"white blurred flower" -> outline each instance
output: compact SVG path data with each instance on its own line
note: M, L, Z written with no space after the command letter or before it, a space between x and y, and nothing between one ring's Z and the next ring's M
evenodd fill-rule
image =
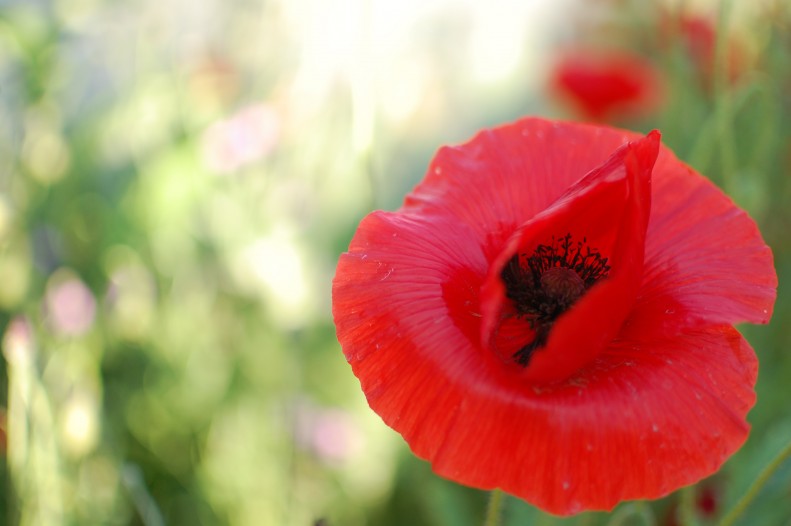
M246 290L260 294L272 307L270 314L276 322L287 327L301 326L314 315L317 300L312 290L305 254L295 235L287 227L278 228L268 235L257 238L231 255L230 268L237 283Z
M82 392L78 392L69 397L69 398L62 410L61 417L61 430L63 438L63 443L69 453L76 457L80 457L91 451L96 445L98 441L99 429L97 401L94 397Z

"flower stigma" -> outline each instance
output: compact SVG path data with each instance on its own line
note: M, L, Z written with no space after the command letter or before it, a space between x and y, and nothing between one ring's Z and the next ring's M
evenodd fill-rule
M610 269L608 258L602 257L598 250L589 248L586 238L574 243L570 233L557 240L553 236L550 245L538 244L532 255L517 253L510 259L501 272L501 277L506 289L506 295L514 304L518 317L526 321L535 332L533 340L516 351L512 357L517 364L526 367L535 351L546 345L552 326L559 316L565 312L596 283L607 276Z

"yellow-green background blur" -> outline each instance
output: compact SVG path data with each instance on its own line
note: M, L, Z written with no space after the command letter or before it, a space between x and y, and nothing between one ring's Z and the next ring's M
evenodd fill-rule
M783 285L791 272L791 8L786 0L745 0L728 2L545 0L0 0L0 323L3 357L0 434L4 467L0 523L12 525L232 525L247 526L476 525L482 523L487 494L437 478L368 407L334 337L330 291L335 264L362 216L376 208L394 209L421 176L438 145L464 141L478 129L529 115L577 118L545 85L558 51L576 43L629 50L654 62L665 80L663 104L655 113L615 123L642 131L657 127L677 154L719 184L756 218L775 253L781 285L776 313L771 326L744 328L762 361L751 439L720 474L683 493L655 503L622 505L614 514L586 514L564 521L545 516L515 498L506 501L505 524L715 524L791 435L791 370L789 308ZM791 525L791 466L782 466L763 488L740 525ZM676 22L682 14L700 16L722 29L709 72L687 51ZM738 79L726 71L732 45L741 56Z

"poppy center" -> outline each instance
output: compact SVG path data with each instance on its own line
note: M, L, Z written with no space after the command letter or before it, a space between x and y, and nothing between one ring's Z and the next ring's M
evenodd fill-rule
M557 240L553 237L549 245L539 244L531 255L519 252L510 259L501 272L501 278L505 286L507 296L513 303L518 316L526 321L535 332L534 339L514 353L513 358L516 363L526 367L535 351L546 345L552 327L557 318L566 311L598 281L607 276L610 269L608 258L602 257L598 250L589 247L585 238L575 243L570 233Z

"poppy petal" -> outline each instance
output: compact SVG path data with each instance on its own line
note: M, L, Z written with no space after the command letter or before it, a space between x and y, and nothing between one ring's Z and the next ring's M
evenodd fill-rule
M379 341L390 336L426 340L429 346L424 355L445 363L461 352L446 346L442 338L434 338L433 330L442 331L446 326L458 332L463 320L469 325L477 325L480 318L477 296L479 287L488 266L478 246L466 242L471 234L464 226L440 216L420 217L400 213L374 212L362 220L346 254L341 255L333 284L333 314L338 335L342 342L354 341L360 344L342 346L348 360L357 360L379 352ZM449 281L454 285L450 288L451 300L444 299ZM456 315L466 319L451 319L449 309Z
M587 509L612 509L620 500L657 498L712 474L746 439L749 429L744 417L755 401L753 389L758 365L750 345L732 328L721 328L689 333L669 341L619 341L584 372L570 382L548 389L493 389L490 384L473 389L466 385L431 385L443 397L457 404L450 427L443 426L445 441L431 463L438 474L481 488L498 487L555 514L568 515ZM431 429L434 422L424 421L422 428Z
M531 253L538 243L554 235L573 232L577 238L584 238L608 254L613 271L558 319L545 347L534 354L523 375L527 379L537 381L553 381L565 378L589 361L613 338L631 309L642 276L643 250L651 200L651 171L659 149L659 133L653 132L648 136L619 148L608 161L571 186L564 195L517 230L491 268L482 289L483 345L488 346L501 318L504 307L508 303L500 275L505 264L517 253ZM579 220L580 216L586 218L583 225Z
M443 440L443 431L452 416L459 392L434 390L430 384L445 385L452 376L462 386L473 380L468 370L499 366L489 353L482 353L477 346L480 315L478 311L478 290L487 268L486 262L476 245L462 242L470 237L466 229L441 217L415 218L405 214L374 212L364 219L353 238L348 253L341 256L333 285L333 314L339 340L371 406L387 424L399 431L424 458L431 458Z
M334 316L344 351L371 405L386 423L401 433L417 455L430 461L438 474L479 488L500 488L561 516L587 509L610 509L622 499L655 498L711 474L746 438L748 427L743 417L754 402L753 387L757 368L754 353L737 332L727 327L691 333L669 340L625 340L614 343L588 367L566 382L543 388L532 387L508 372L474 346L475 336L459 328L477 319L475 284L485 263L482 254L459 254L453 243L439 243L413 219L386 213L373 213L363 222L348 252L341 260L334 286ZM467 305L455 313L450 305ZM437 228L451 227L438 221ZM405 271L419 267L419 273Z
M676 159L670 150L663 149L655 169L652 214L647 233L644 277L636 303L628 324L629 331L647 331L671 334L685 328L745 322L767 323L771 317L776 296L777 280L771 250L764 242L754 221L713 184Z
M587 125L555 122L537 118L529 118L491 130L482 131L464 146L440 148L432 162L423 181L406 197L403 210L432 211L447 215L471 227L475 241L482 243L490 260L501 252L503 243L520 225L546 208L556 200L573 184L590 171L605 162L616 149L630 140L639 139L640 135L624 131Z

